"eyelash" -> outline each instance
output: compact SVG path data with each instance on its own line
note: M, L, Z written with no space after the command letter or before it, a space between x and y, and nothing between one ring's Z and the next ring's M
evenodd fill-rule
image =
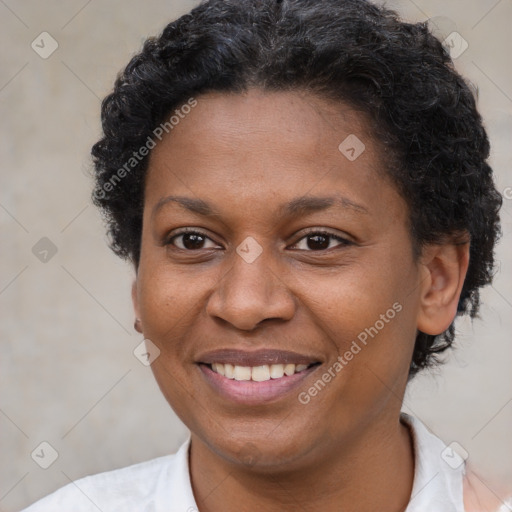
M292 245L296 245L301 241L309 236L316 235L320 235L334 239L341 243L335 247L328 247L327 249L313 250L308 250L298 249L307 252L325 252L338 247L348 246L353 244L352 242L340 236L321 229L314 229L304 234L299 240ZM185 228L176 233L165 242L166 246L172 245L175 249L187 252L197 252L202 249L191 250L187 249L183 249L174 245L173 240L185 234L197 234L211 241L213 241L207 234L199 230L192 228Z

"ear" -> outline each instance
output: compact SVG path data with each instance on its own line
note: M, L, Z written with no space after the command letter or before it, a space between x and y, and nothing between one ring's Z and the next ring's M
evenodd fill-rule
M469 264L469 241L460 243L448 243L427 245L422 252L420 260L421 280L420 286L421 288L419 310L417 322L417 329L427 334L438 335L445 331L452 324L457 312L457 306Z
M140 312L138 298L137 283L137 279L135 278L132 284L131 293L135 317L134 327L137 332L142 333L142 330L140 318Z

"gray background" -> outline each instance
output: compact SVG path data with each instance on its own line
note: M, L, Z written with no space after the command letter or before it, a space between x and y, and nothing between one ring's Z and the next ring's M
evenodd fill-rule
M167 22L188 11L196 3L163 1L79 0L66 1L0 0L1 65L0 70L0 153L2 184L0 195L1 254L0 285L1 386L0 391L0 511L14 511L81 476L130 464L175 451L187 434L159 392L149 368L142 365L131 352L143 339L133 329L130 295L132 269L108 251L100 216L90 204L89 148L100 136L99 111L101 98L109 92L116 74L148 35L158 34ZM512 480L512 344L511 228L512 202L510 188L502 213L504 235L497 253L501 264L494 284L482 293L481 321L458 320L457 348L443 368L415 379L408 390L404 410L419 417L448 444L456 440L469 454L469 459L487 484L499 494L503 482ZM467 50L455 60L457 68L479 88L479 107L493 145L491 161L501 193L512 186L510 135L512 131L511 36L512 4L510 0L450 1L403 0L387 2L411 22L433 17L441 38L455 30L470 44ZM43 440L53 445L59 456L48 469L41 469L30 456ZM43 30L49 32L60 47L44 60L30 46ZM44 236L51 240L58 251L45 263L33 253L33 246Z

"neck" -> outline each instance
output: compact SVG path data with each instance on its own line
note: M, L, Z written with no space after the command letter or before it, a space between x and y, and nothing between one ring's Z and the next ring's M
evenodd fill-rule
M414 471L414 461L411 437L407 427L397 421L374 423L351 439L344 439L337 443L330 443L325 450L312 450L290 469L260 469L255 466L250 468L230 462L213 452L196 436L192 433L190 459L191 479L194 493L200 512L224 512L264 510L270 512L281 512L285 510L363 512L375 510L401 512L405 510L411 494Z

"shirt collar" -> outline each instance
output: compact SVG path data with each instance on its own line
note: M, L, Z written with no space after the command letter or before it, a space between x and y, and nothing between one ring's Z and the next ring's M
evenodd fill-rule
M465 470L464 461L457 465L457 455L436 436L428 430L420 420L402 412L399 420L408 427L411 433L413 444L415 469L411 499L405 512L422 512L435 510L437 512L464 512L462 483ZM190 434L176 453L176 471L160 477L166 479L164 486L173 491L172 508L165 507L154 512L167 512L176 510L182 512L197 512L198 508L193 495L191 482L189 460L189 451L191 438Z
M437 512L464 512L463 497L463 480L465 469L464 461L452 448L445 445L442 440L429 431L421 421L405 413L401 413L400 419L410 430L413 443L415 466L413 485L410 502L405 512L422 512L435 510Z

